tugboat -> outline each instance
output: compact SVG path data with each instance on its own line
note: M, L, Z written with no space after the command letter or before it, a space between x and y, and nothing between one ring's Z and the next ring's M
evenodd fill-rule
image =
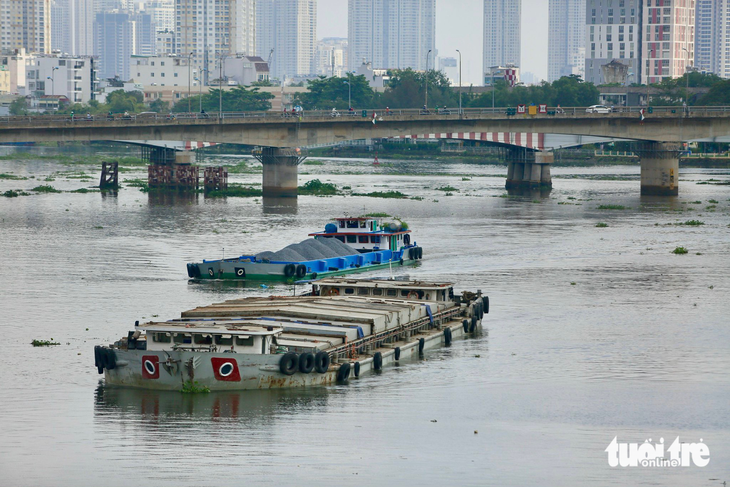
M420 355L427 349L450 345L453 340L480 330L484 314L489 312L489 299L479 291L455 294L452 282L435 282L355 279L339 277L315 281L309 295L253 297L231 300L182 312L181 318L163 322L135 323L134 329L112 345L95 347L95 365L108 385L188 392L265 389L327 385L346 381Z
M422 259L423 251L411 238L411 232L403 222L380 224L376 218L370 217L345 218L335 218L335 223L327 223L324 231L309 234L310 238L275 252L263 252L256 254L216 260L205 260L201 263L187 263L188 276L195 280L218 279L292 282L296 280L308 280L379 269L393 265L410 265Z

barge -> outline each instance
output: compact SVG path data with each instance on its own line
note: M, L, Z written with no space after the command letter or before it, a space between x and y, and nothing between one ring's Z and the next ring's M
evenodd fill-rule
M328 223L323 232L310 233L308 239L275 252L265 252L225 259L204 260L200 263L187 263L188 276L194 280L216 279L270 281L288 281L314 279L380 269L394 265L407 265L415 263L423 257L423 250L412 239L411 233L401 222L385 224L379 223L377 218L360 217L356 218L336 218L334 223Z
M266 389L328 385L344 382L422 354L427 349L450 345L452 341L481 329L483 316L489 311L489 299L479 291L455 294L452 283L340 278L325 279L315 282L310 293L302 296L278 296L242 298L196 308L182 313L180 318L162 322L135 323L134 329L113 344L95 347L95 366L107 385L160 390L199 391Z

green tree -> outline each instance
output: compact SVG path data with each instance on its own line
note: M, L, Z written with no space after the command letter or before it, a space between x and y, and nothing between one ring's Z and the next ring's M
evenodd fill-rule
M116 90L107 95L106 102L106 110L115 113L122 113L126 112L133 113L138 113L146 110L143 93L138 91L126 92L122 90Z
M336 77L327 78L322 76L309 82L308 92L295 95L295 102L307 109L318 109L327 110L333 108L348 110L348 99L351 99L352 106L368 108L372 106L374 93L367 80L363 75L358 76L348 73L347 79Z
M563 77L551 83L544 81L537 85L527 86L519 85L511 88L505 81L495 81L494 94L490 91L471 98L466 105L473 107L492 107L492 96L494 96L494 107L514 107L520 104L531 105L546 104L553 107L559 105L563 107L580 106L589 106L598 103L599 91L597 87L591 83L584 82L579 76L573 75Z
M9 107L9 113L12 115L24 115L28 114L27 106L25 97L21 96L14 99L11 103Z
M150 111L154 111L158 113L165 113L169 111L169 107L170 103L161 99L156 99L149 104Z
M202 109L211 113L218 112L220 106L224 112L268 111L271 107L270 100L274 98L273 94L266 92L261 92L258 87L249 88L239 85L229 90L222 90L222 95L220 89L211 89L208 94L203 94L202 98L198 95L193 96L189 99L181 100L172 107L172 112L187 112L189 104L195 112L202 106Z
M709 92L698 100L697 105L712 106L727 106L730 102L730 80L721 80L716 83L710 88Z
M426 81L428 84L428 107L453 107L458 105L458 94L452 88L449 81L441 71L430 70L426 73L416 72L409 68L404 70L393 70L389 72L390 79L386 90L375 98L375 106L379 108L389 107L394 108L420 108L426 103Z

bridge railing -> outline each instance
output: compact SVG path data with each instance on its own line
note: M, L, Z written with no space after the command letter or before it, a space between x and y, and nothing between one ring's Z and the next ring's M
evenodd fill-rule
M172 123L178 121L186 121L201 120L218 122L228 120L248 120L255 119L261 121L286 120L290 121L317 120L371 120L376 117L376 122L393 117L448 119L470 118L476 116L492 116L499 119L508 116L512 118L577 117L604 117L616 114L632 114L639 118L642 109L645 117L654 115L699 116L721 113L730 113L730 106L692 106L687 108L674 106L666 107L611 107L611 113L588 113L589 107L547 107L547 113L527 114L517 114L515 107L475 108L463 108L460 115L458 108L446 107L423 109L364 109L335 111L329 110L306 110L299 112L260 111L244 112L159 114L155 113L101 115L76 115L45 114L0 117L0 125L48 123L82 124L97 122L118 122L123 124L156 122L157 123Z

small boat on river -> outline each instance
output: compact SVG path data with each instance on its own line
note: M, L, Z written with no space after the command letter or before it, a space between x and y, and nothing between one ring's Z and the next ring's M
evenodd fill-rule
M346 218L336 218L334 223L327 223L324 231L309 234L310 238L275 252L261 252L257 254L217 260L205 260L201 263L187 263L188 276L192 279L217 279L271 281L289 281L321 278L379 269L393 265L410 265L422 259L423 251L412 239L411 232L402 222L380 224L377 218L368 217Z
M199 391L265 389L327 385L345 381L419 355L427 349L450 345L452 341L481 329L483 316L489 311L489 299L478 291L455 294L452 283L348 278L339 277L314 281L311 293L299 296L275 296L242 298L196 308L182 313L181 318L162 322L135 323L134 329L113 344L95 347L95 365L108 385L160 390Z

